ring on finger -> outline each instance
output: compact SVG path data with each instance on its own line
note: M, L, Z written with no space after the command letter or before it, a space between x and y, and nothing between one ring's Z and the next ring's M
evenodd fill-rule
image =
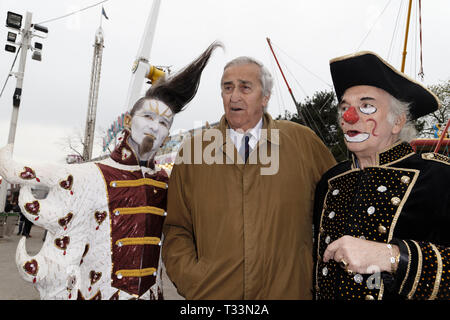
M344 269L347 269L348 263L342 258L339 263L339 266Z

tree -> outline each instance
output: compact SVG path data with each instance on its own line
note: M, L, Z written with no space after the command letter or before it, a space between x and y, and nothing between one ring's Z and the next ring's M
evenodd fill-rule
M343 138L343 134L337 121L337 101L333 91L317 91L311 98L307 97L304 101L297 104L297 113L292 114L286 111L284 116L280 116L276 119L283 119L293 121L309 127L319 136L332 153L337 161L342 161L348 158L348 153Z
M441 107L435 112L420 119L420 121L423 125L423 129L419 133L419 137L428 138L435 138L436 131L437 127L440 127L442 131L446 125L448 120L450 117L450 79L437 84L429 86L429 89L438 97L441 102Z
M63 152L67 153L67 157L75 156L84 161L83 157L84 139L84 130L80 127L74 128L72 129L72 133L68 133L66 136L60 138L57 143L63 151ZM107 134L107 130L102 127L98 127L95 129L94 140L94 148L103 148L102 139ZM114 146L108 145L108 153L112 152L111 151L111 147L114 148Z

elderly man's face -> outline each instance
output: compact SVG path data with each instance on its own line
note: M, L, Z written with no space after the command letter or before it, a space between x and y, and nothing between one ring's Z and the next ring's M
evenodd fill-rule
M348 149L357 155L366 156L374 155L383 150L395 142L404 123L391 124L388 120L388 116L391 102L391 96L385 91L376 87L362 85L364 86L356 86L346 89L339 107L340 122Z
M231 66L224 70L221 86L223 103L225 112L225 116L231 128L236 130L241 128L244 132L254 127L263 116L263 109L268 104L269 97L263 96L262 86L260 80L260 72L259 67L255 64L244 64Z
M157 151L168 135L173 121L173 114L171 110L167 105L160 101L152 99L144 100L142 107L137 110L131 119L131 137L139 146L139 152L142 160L148 160L141 157L148 155L152 155Z

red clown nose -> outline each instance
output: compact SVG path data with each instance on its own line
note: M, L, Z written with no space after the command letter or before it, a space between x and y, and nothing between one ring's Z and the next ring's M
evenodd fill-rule
M343 115L343 117L344 121L350 124L352 124L356 123L359 119L359 117L355 107L351 106Z

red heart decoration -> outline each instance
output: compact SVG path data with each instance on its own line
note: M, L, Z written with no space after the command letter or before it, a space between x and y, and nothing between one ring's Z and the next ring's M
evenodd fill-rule
M71 190L73 183L73 176L71 175L69 175L67 179L60 182L60 186L65 189L67 190Z
M102 274L101 272L96 272L93 270L91 270L90 273L90 282L92 286L94 284L101 278Z
M69 213L64 217L58 220L58 224L65 229L67 228L67 226L72 219L73 217L73 213L69 212L71 213Z
M23 180L28 180L35 179L36 177L34 170L29 167L24 167L24 171L20 173L20 178L25 179Z
M40 205L38 201L35 200L35 201L27 203L26 203L24 207L27 212L33 215L37 215L40 209Z
M38 270L38 262L34 259L30 260L32 261L27 261L24 265L23 267L26 273L31 275L34 276L37 274Z
M104 221L107 215L106 211L101 212L97 211L94 214L95 219L99 225Z
M66 236L62 238L56 238L54 242L57 248L62 250L66 250L68 245L70 242L70 237Z

